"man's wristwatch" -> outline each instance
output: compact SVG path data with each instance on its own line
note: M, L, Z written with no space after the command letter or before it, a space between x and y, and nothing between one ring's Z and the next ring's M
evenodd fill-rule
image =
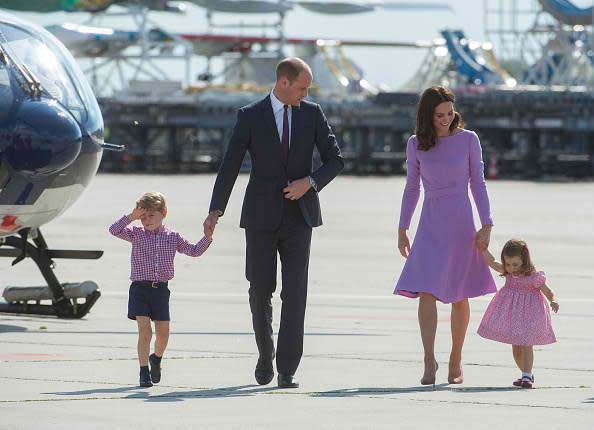
M317 184L314 179L310 176L309 177L309 182L311 187L317 192L318 190Z

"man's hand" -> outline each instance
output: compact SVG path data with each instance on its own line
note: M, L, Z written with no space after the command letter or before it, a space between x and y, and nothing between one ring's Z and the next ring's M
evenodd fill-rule
M139 219L146 213L146 209L138 207L136 207L129 216L132 221L134 221Z
M309 181L309 177L305 177L292 182L286 187L283 190L285 198L292 200L297 200L301 198L311 187L311 185Z
M398 232L398 248L401 254L404 258L407 258L410 251L410 242L406 232L406 229L401 228Z
M484 225L476 234L475 239L476 245L481 252L487 250L490 242L491 228L493 227L489 225Z
M212 239L216 225L220 216L218 211L211 211L205 220L203 224L204 230L204 234L209 240Z

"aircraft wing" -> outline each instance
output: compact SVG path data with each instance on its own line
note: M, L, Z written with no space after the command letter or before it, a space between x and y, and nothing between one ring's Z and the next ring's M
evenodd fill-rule
M394 10L450 10L450 6L444 3L434 2L396 2L376 0L289 0L285 1L271 0L188 0L193 3L208 10L218 12L251 14L284 13L297 5L316 13L331 14L352 14L373 11L377 9ZM116 4L124 5L129 4L142 4L152 10L183 13L185 9L182 3L174 3L168 0L46 0L0 0L0 8L18 11L47 13L63 11L70 12L101 12Z
M281 42L278 37L255 36L223 35L221 34L179 34L178 36L191 42L193 46L193 50L196 55L209 56L215 56L220 55L225 52L238 52L250 50L252 46L258 44L262 45ZM435 46L436 42L430 41L403 42L399 41L352 40L332 39L303 38L287 38L284 43L292 45L303 45L324 46L335 45L359 47L394 47L427 48Z
M92 57L112 56L137 43L139 39L138 32L121 31L103 27L93 27L70 23L66 23L61 25L55 25L47 26L46 29L60 40L70 51L76 57Z
M111 6L115 4L123 5L140 3L152 10L181 13L185 12L185 5L182 3L172 3L168 0L65 0L0 0L0 8L8 9L16 11L45 13L60 12L87 12L91 13L102 12L106 10Z
M445 2L392 2L388 1L384 2L380 1L375 3L377 8L381 8L387 10L433 10L452 11L453 7Z
M354 0L355 1L327 0L297 0L295 3L308 10L319 13L328 14L349 14L370 12L379 9L398 11L409 10L451 10L451 6L445 3L429 2L393 2Z
M230 13L243 13L247 14L254 13L260 14L273 13L284 13L291 9L296 5L316 13L329 14L353 14L373 11L377 9L394 10L450 10L451 8L448 4L441 2L384 2L380 0L290 0L285 1L271 0L189 0L193 3L211 11Z
M276 0L190 0L192 3L211 11L229 13L256 14L279 13L283 13L293 8L289 2L280 2Z
M97 12L105 10L113 4L122 2L119 0L71 0L67 1L61 0L0 0L0 8L8 9L16 11L34 12L47 13L64 11L69 12Z
M140 43L140 36L138 32L117 30L106 27L95 27L69 23L59 25L52 25L45 28L53 34L77 57L91 58L116 56L129 47ZM239 52L251 50L252 46L257 44L262 45L280 43L281 41L279 37L230 35L220 34L170 34L154 29L149 31L149 41L164 42L171 41L173 37L180 38L191 43L195 55L210 57L217 56L227 52ZM286 38L284 43L296 45L328 46L332 45L378 47L399 47L426 48L434 46L436 42L428 41L403 42L397 41L355 40L305 38Z

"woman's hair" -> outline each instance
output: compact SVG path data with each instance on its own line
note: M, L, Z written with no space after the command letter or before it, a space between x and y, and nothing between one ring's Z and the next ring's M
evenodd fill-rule
M139 199L136 203L136 208L142 208L147 210L151 210L158 211L164 213L166 209L166 202L163 194L159 192L145 192Z
M455 103L455 96L449 89L439 86L433 86L424 91L419 102L417 110L416 127L415 132L418 142L418 150L427 151L435 146L437 142L437 136L433 124L433 120L435 109L438 105L444 102L450 102ZM461 116L458 112L454 111L454 118L449 128L450 131L463 127L464 123Z
M529 249L525 241L518 239L510 239L504 246L501 253L501 260L503 267L503 276L510 274L506 271L504 257L520 257L522 261L522 265L519 272L524 275L529 275L535 272L535 268L531 260Z

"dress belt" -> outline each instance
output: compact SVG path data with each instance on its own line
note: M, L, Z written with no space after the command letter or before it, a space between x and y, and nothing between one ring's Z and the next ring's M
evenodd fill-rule
M426 198L433 198L461 194L468 194L468 184L463 185L458 185L450 187L436 189L430 190L425 189L424 194Z
M168 281L146 281L143 280L139 281L133 281L132 284L135 285L143 287L160 288L164 288L168 286Z

